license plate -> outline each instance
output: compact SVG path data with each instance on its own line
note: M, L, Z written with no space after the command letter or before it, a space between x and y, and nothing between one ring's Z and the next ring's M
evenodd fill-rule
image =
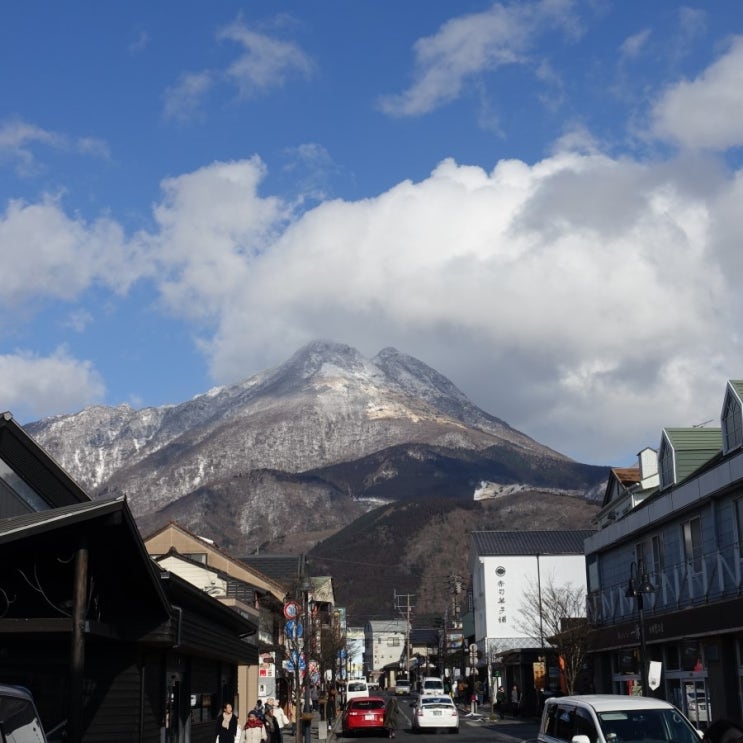
M442 715L442 711L440 710L433 710L433 715L436 716L440 716Z
M366 714L364 717L365 720L373 720L375 719L375 715L373 714Z

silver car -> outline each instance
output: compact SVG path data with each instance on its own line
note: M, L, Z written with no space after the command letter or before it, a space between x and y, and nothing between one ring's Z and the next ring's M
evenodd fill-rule
M25 688L16 686L0 684L0 741L10 740L14 743L46 743L47 740L36 709L31 693Z

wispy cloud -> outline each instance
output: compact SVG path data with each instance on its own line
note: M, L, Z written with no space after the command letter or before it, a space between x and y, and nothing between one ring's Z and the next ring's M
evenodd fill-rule
M212 74L206 70L202 72L183 74L175 85L166 90L164 96L164 109L163 114L165 118L185 122L201 117L201 109L203 102L214 83Z
M107 143L100 139L88 137L73 138L44 128L19 118L12 118L0 123L0 159L14 163L19 176L27 176L36 172L39 166L35 150L40 147L73 152L107 159L111 156Z
M562 27L570 34L580 33L572 13L572 3L567 0L543 0L539 2L526 2L507 5L496 3L486 11L448 20L435 35L419 39L414 45L415 63L413 84L401 94L384 96L380 100L380 108L389 115L410 116L424 114L459 97L467 81L476 76L505 66L533 64L530 54L537 36L546 28Z
M269 89L281 86L291 75L296 74L306 77L312 73L314 64L311 59L296 43L279 39L252 30L241 21L237 21L222 29L218 38L234 41L241 45L244 51L229 67L226 72L228 76L238 87L241 97L246 98L252 97Z

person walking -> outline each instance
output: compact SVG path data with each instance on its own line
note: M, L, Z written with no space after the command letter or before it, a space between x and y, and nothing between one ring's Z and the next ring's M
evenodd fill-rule
M500 685L496 693L496 703L495 705L497 714L498 714L501 720L504 720L504 712L506 701L506 695L504 687Z
M267 740L267 731L264 722L256 715L255 710L251 710L248 714L247 720L243 728L243 743L261 743ZM223 743L230 743L228 740Z
M235 743L239 728L237 716L233 712L233 706L229 703L224 703L222 713L217 717L216 734L216 743Z
M282 743L282 737L281 726L275 714L275 710L273 706L268 703L265 707L265 725L267 733L267 743Z
M398 711L399 711L396 697L392 696L388 701L385 710L383 722L385 729L387 729L389 738L394 738L398 723Z
M520 696L518 685L514 684L511 691L511 699L512 713L514 718L518 717L519 712Z

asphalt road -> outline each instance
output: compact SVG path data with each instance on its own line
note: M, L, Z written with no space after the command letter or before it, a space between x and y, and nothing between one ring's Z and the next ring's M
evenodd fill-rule
M519 743L536 739L538 728L538 720L534 718L518 718L506 717L505 721L491 719L489 706L480 706L478 714L472 715L469 709L459 706L460 724L459 734L452 739L460 743L481 743L485 740L498 743ZM434 743L432 739L450 735L446 730L439 731L412 733L411 722L412 709L409 704L413 697L399 697L399 724L396 736L396 743ZM367 733L350 738L342 736L340 716L327 734L327 743L347 743L351 740L357 741L361 738L377 741L388 740L386 733Z

